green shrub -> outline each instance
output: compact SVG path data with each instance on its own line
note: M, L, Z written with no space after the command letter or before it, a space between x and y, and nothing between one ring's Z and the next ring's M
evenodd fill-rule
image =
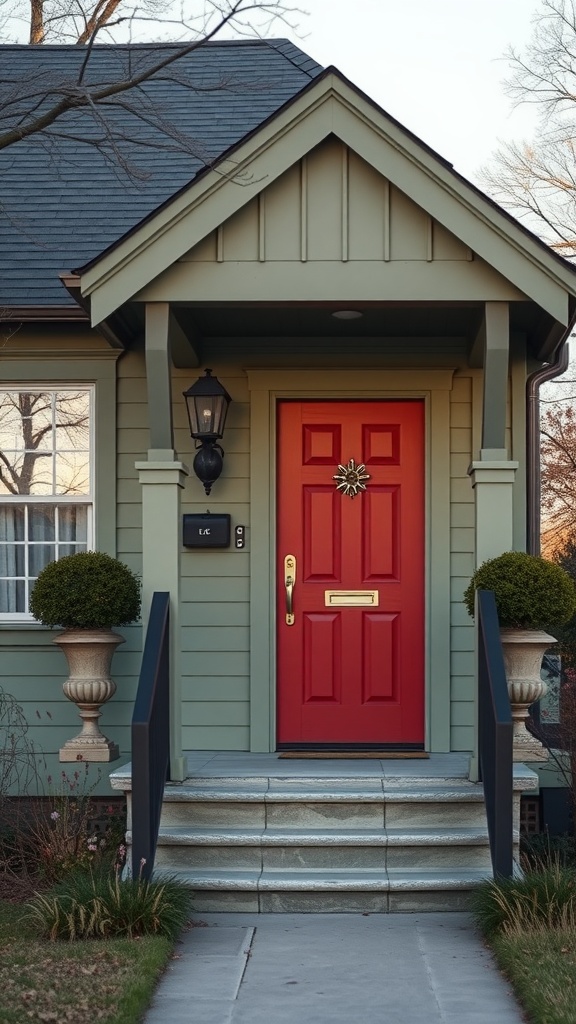
M576 871L557 862L549 865L542 864L530 870L522 878L501 880L495 879L485 882L472 894L472 909L478 924L487 936L561 928L566 929L576 928Z
M33 616L40 622L50 627L59 626L68 629L95 629L126 625L138 619L140 614L140 581L125 564L106 554L98 552L80 552L50 563L41 571L32 591L30 605Z
M475 590L481 589L494 591L500 624L504 628L537 629L553 629L555 625L567 622L576 611L576 590L573 580L559 565L539 557L522 552L507 552L483 563L473 575L464 595L464 602L469 614L473 617Z
M156 934L174 938L186 922L192 893L186 884L172 878L147 881L142 879L122 878L118 870L113 877L105 874L77 872L70 875L47 893L37 894L29 904L28 917L41 937L56 940L76 940L121 937L131 938Z

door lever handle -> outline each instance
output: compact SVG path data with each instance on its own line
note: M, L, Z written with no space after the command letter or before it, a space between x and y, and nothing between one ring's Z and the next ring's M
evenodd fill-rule
M286 613L285 618L286 624L290 626L294 624L295 619L293 611L293 599L294 587L296 580L296 559L294 555L290 554L284 558L284 581L286 597Z

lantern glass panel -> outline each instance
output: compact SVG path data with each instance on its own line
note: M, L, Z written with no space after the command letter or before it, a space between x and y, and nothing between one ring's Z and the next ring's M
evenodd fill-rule
M226 403L223 395L214 396L200 395L194 397L188 404L190 418L191 432L193 436L205 437L210 436L222 437L224 426Z

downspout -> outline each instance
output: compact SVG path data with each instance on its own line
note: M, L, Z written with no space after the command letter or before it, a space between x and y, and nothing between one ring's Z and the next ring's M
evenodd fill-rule
M541 479L540 454L540 386L564 373L568 366L569 358L568 339L572 329L572 323L565 333L557 350L553 361L530 375L527 380L526 388L527 404L527 549L530 554L540 555L540 536L541 522L540 501Z

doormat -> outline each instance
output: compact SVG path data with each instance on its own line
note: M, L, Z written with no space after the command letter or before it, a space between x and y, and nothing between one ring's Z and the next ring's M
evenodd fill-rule
M362 751L287 751L281 752L277 755L279 759L429 759L429 754L422 751Z

